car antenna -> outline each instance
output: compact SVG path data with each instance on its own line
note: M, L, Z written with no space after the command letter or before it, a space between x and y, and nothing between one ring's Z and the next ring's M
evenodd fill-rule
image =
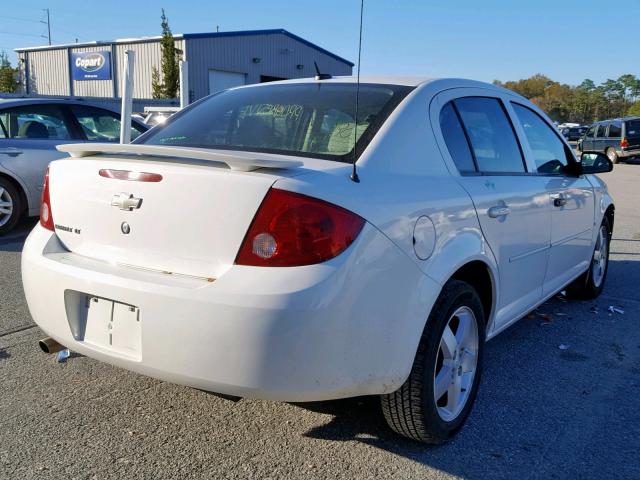
M326 73L321 73L318 66L316 61L314 61L314 64L316 72L315 80L322 80L331 79L332 77L330 74Z
M357 161L357 135L358 119L359 101L360 79L361 54L362 38L363 14L364 0L361 0L359 34L358 59L356 89L356 93L354 127L354 137L353 154L352 171L350 177L353 182L359 183L360 181L357 171L356 163Z

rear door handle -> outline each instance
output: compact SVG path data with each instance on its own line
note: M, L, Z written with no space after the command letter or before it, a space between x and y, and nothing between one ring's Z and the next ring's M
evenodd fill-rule
M488 209L488 216L491 218L496 218L503 217L510 214L511 211L509 207L503 205L501 206L494 206Z
M8 148L0 148L0 154L17 155L23 153L22 150L20 150L16 148L10 147L6 147Z

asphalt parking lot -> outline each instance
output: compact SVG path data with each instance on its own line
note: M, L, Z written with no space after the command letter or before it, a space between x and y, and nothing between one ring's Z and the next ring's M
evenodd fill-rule
M484 375L477 402L467 425L453 442L441 447L429 447L401 439L386 428L375 397L300 405L248 400L235 403L199 391L154 380L77 355L60 364L38 350L37 340L44 335L32 322L24 298L20 278L20 252L27 233L35 221L23 222L18 232L0 240L0 479L58 478L71 479L184 478L489 478L640 478L640 244L640 165L620 165L604 177L617 202L616 221L609 274L604 294L594 302L570 302L555 298L487 344ZM607 313L611 305L625 313Z

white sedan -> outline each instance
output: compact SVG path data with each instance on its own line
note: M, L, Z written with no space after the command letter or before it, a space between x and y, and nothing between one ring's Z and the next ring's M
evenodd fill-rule
M200 101L172 117L163 129L152 129L131 145L78 144L59 147L71 156L51 163L45 182L41 219L25 244L22 260L24 289L33 319L49 336L40 345L50 352L66 347L105 362L168 381L228 395L299 402L378 394L389 426L404 436L430 443L444 442L463 426L478 391L484 343L563 288L570 296L594 298L603 290L615 209L605 184L592 173L611 171L612 164L604 155L585 152L579 161L545 114L527 100L504 89L473 81L450 79L363 78L358 90L354 77L310 79L235 88Z

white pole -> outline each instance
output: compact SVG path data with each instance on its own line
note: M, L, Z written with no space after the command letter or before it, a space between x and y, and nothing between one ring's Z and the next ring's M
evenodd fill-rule
M189 86L188 65L188 61L179 61L179 71L180 93L180 107L181 109L185 107L189 104Z
M122 102L121 107L121 118L120 141L121 144L128 144L131 140L131 131L132 99L134 83L134 76L133 78L135 59L135 52L131 50L125 50L125 62L124 75L122 76L121 91Z

